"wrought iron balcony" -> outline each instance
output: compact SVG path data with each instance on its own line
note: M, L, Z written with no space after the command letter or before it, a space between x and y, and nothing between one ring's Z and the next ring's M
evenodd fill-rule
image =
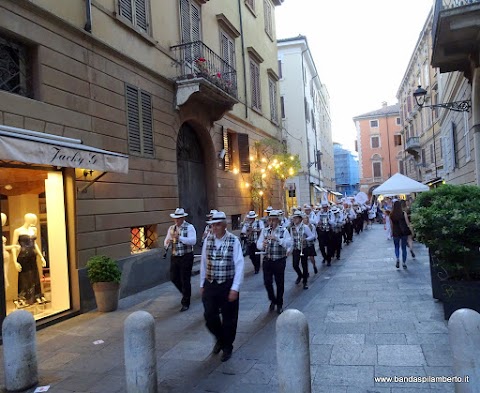
M478 53L478 48L480 45L480 26L478 22L480 19L480 0L435 0L432 30L433 53L432 54L432 66L439 67L442 73L446 72L459 71L465 72L465 76L470 80L470 62L469 57Z
M408 153L413 155L415 156L419 155L421 147L420 142L420 138L418 137L412 137L408 138L405 144L405 149Z
M237 79L236 70L228 63L201 41L191 42L173 46L170 48L178 53L177 59L180 66L180 74L177 78L177 81L183 81L201 78L215 86L232 97L237 98Z

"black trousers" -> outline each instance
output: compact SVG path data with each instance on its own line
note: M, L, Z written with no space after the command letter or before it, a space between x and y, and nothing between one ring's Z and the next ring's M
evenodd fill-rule
M193 252L181 256L171 256L170 273L170 279L177 289L182 293L182 297L181 304L185 306L190 306L191 290L191 275L193 264L194 255Z
M317 232L319 244L319 248L323 258L325 261L330 262L331 260L331 232L329 231L322 231L317 228Z
M263 261L263 266L264 284L267 291L268 297L270 301L281 307L283 306L284 285L286 262L286 258L283 258L275 260L265 258ZM276 296L273 286L273 278L275 281L277 291Z
M300 256L300 250L298 250L294 249L292 253L293 268L297 274L299 278L303 278L303 284L307 284L308 274L308 256L304 254L303 256ZM301 261L302 269L300 269L299 265Z
M254 267L255 272L257 272L258 273L260 269L260 255L258 255L254 254L258 251L255 243L253 242L254 243L249 243L248 248L248 253Z
M347 244L353 240L353 229L354 231L353 225L349 220L345 225L344 229L345 231Z
M334 233L336 232L332 233L332 242L333 244L331 254L331 258L335 257L340 258L340 256L342 245L342 232L340 232Z
M204 316L208 330L214 335L221 346L223 350L232 350L236 334L238 320L239 298L232 302L228 302L228 297L233 280L231 279L219 284L215 280L211 283L205 279L202 300L204 307Z

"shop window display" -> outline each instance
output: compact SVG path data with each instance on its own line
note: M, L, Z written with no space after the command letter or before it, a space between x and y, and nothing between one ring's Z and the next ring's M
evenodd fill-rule
M17 309L22 309L32 313L36 320L70 309L69 281L66 236L65 208L62 171L15 168L3 168L0 172L0 198L2 217L2 237L4 264L6 307L7 315Z

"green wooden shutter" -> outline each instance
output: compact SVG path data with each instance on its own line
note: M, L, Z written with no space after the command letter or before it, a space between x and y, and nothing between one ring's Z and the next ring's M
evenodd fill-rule
M154 156L154 149L153 128L152 103L150 94L142 91L140 94L141 106L142 128L142 133L143 149L142 153L148 156Z
M139 110L138 89L132 86L126 85L127 118L128 136L128 140L129 152L135 154L141 154L141 144L140 121Z
M239 154L240 167L240 171L243 173L250 173L249 144L249 139L248 134L239 134L241 133L237 134L237 135Z

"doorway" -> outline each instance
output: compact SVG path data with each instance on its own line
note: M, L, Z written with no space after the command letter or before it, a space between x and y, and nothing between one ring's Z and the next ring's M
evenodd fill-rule
M190 215L185 219L195 227L197 235L197 242L194 250L195 254L201 253L201 239L206 223L206 215L209 211L206 189L205 160L203 149L196 132L188 123L184 123L180 129L177 141L177 166L178 182L179 204Z

